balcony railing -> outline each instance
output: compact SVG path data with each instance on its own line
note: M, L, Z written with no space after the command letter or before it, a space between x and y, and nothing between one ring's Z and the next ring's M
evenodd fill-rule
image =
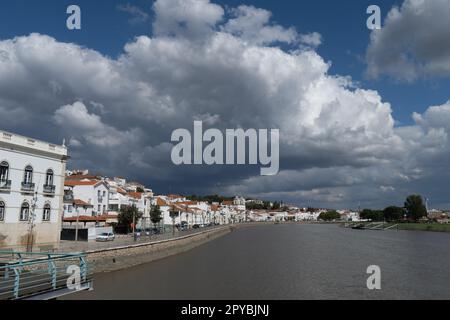
M22 182L21 186L21 190L25 192L34 192L35 186L35 184L33 183Z
M55 186L53 185L44 185L43 188L43 192L47 194L55 194Z
M11 180L0 180L0 190L4 191L6 190L10 190L11 188Z
M63 198L63 201L66 202L73 202L74 198L73 192L69 192L65 191Z

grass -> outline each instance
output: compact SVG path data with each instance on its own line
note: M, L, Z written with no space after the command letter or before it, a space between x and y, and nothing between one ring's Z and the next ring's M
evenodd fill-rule
M401 230L408 230L423 231L444 232L450 232L450 224L428 223L402 223L398 224L398 229Z

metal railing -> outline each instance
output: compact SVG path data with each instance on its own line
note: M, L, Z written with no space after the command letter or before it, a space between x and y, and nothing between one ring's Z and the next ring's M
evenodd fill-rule
M21 190L27 192L34 192L35 186L35 184L33 183L22 182L21 185Z
M0 180L0 190L10 190L11 188L11 180Z
M43 188L43 192L47 194L55 194L55 189L56 189L55 185L44 185Z
M85 254L79 253L70 254L62 253L42 253L20 252L19 251L0 251L0 300L33 299L49 299L83 290L89 290L92 286L92 279L89 272ZM73 287L69 286L72 280L73 270L78 271L78 274L74 277L75 281Z

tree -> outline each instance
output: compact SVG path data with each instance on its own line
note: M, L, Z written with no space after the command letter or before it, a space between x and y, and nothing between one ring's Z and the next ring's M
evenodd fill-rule
M160 206L156 205L151 207L150 215L150 219L151 221L154 225L155 228L157 223L158 224L162 219L161 210L160 211Z
M179 211L177 211L173 208L171 208L169 212L169 214L172 219L172 226L173 236L175 233L175 220L178 215L179 215Z
M130 206L122 206L120 210L120 212L118 216L118 225L124 228L129 232L130 232L132 228L131 225L141 219L143 215L143 213L138 211L137 207L134 205Z
M402 219L406 212L404 208L393 206L389 206L383 210L384 217L386 220L387 221L397 221Z
M273 203L272 210L276 210L280 209L281 205L281 203L277 201L276 201Z
M405 207L408 217L416 221L423 217L427 217L427 210L420 195L412 195L408 196L405 202Z
M140 193L144 193L146 191L141 187L137 187L136 190L136 192Z
M360 214L360 218L364 220L379 221L383 221L384 217L384 215L382 211L368 209L364 209Z
M340 219L340 214L336 211L330 211L326 212L322 212L319 216L318 219L320 220L327 221L331 221Z

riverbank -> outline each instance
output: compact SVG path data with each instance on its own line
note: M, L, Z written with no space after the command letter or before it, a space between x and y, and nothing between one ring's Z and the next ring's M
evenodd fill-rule
M430 224L424 223L402 223L398 224L398 229L401 230L422 231L441 232L445 232L449 233L450 231L450 224L444 224L434 223Z

